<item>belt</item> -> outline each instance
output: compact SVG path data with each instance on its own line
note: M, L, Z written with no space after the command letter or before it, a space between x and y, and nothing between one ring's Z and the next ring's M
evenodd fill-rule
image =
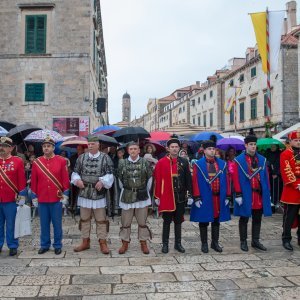
M261 194L261 189L256 188L252 188L253 193L254 192L258 192L257 193Z
M215 196L219 196L220 194L220 192L213 192L211 193Z
M136 192L142 189L143 188L127 188L125 187L124 189L134 192Z

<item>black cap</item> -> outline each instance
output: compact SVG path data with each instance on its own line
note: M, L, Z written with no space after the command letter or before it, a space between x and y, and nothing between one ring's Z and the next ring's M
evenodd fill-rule
M216 143L215 142L211 140L206 140L208 141L204 141L203 144L203 148L205 149L209 147L214 147L215 148L216 147Z
M246 144L253 142L257 143L255 142L257 142L257 137L254 135L249 135L245 137L244 142Z
M167 143L167 147L168 147L173 143L177 143L180 148L180 142L178 138L172 138L168 140Z

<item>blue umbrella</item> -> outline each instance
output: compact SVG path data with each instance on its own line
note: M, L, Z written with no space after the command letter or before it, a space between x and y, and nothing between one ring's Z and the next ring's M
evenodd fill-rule
M196 141L211 140L213 137L214 135L216 138L216 140L219 140L223 138L219 133L206 131L205 132L201 132L192 136L190 139L190 141Z
M97 128L92 132L95 133L93 132L105 131L116 131L120 129L120 127L113 125L103 125L105 126L101 126Z

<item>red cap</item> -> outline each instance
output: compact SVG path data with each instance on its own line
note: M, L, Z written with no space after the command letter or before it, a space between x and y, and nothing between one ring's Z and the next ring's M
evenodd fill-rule
M289 140L298 139L300 139L300 128L295 131L290 132L288 136Z

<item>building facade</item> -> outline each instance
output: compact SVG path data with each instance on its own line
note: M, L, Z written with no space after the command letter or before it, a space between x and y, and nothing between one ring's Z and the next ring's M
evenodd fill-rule
M107 98L107 73L100 4L100 0L75 0L71 1L55 0L44 1L38 0L1 0L0 5L0 74L0 104L1 118L16 124L28 122L44 128L54 129L64 134L77 133L91 131L100 124L107 120L107 112L100 115L96 109L97 98Z

